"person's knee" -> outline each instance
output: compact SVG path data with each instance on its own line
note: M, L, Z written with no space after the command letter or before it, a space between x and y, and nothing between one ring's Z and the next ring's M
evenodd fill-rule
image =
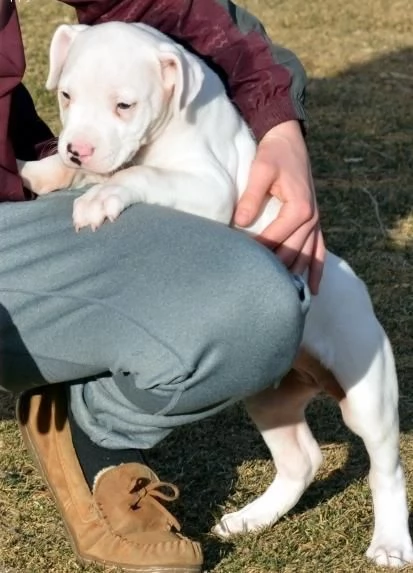
M297 352L302 336L307 300L302 300L303 294L287 271L274 255L252 242L242 245L242 260L236 268L231 261L231 271L227 277L230 282L222 291L212 307L211 300L206 305L207 310L201 325L196 364L192 374L193 389L200 380L207 381L202 390L209 394L208 404L231 398L240 398L253 394L278 381L289 369Z
M308 304L308 293L303 284L295 281L273 253L261 248L257 249L253 247L245 252L245 264L239 270L237 278L237 288L234 293L232 304L236 306L238 319L234 325L235 332L244 331L247 336L243 337L250 354L254 348L264 362L267 358L271 361L276 357L280 372L288 369L294 357L301 340L305 317L306 308Z

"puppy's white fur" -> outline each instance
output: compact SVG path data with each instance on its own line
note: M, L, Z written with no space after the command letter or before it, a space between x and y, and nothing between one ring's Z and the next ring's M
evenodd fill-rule
M73 218L76 229L89 226L96 230L106 219L114 221L126 207L136 202L156 203L230 224L235 203L245 189L250 166L255 153L255 144L246 125L227 98L221 81L203 62L157 31L140 24L109 23L89 28L85 26L62 26L55 32L50 51L50 71L46 87L58 90L63 129L59 139L58 154L37 162L19 162L20 173L27 186L40 195L67 186L95 184L74 202ZM345 262L328 252L319 295L312 300L301 346L333 372L342 389L344 397L340 404L346 424L363 439L371 460L370 481L373 497L375 522L373 537L367 555L380 565L399 566L413 561L413 548L407 525L408 517L404 477L399 457L398 386L391 346L375 315L365 286ZM239 511L224 516L214 529L221 536L253 530L273 523L293 507L313 478L321 462L321 453L305 421L304 409L312 393L290 384L248 400L247 406L272 453L277 470L275 480L263 495ZM258 234L277 216L279 202L273 197L247 232Z

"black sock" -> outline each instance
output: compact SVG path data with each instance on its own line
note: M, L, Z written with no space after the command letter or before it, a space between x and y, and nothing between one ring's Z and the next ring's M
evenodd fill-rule
M73 445L86 480L92 491L95 477L101 470L110 466L115 466L124 463L142 463L146 465L145 458L139 449L131 449L113 450L102 447L94 443L90 439L78 425L73 416L70 406L70 400L68 400L68 418L71 430Z

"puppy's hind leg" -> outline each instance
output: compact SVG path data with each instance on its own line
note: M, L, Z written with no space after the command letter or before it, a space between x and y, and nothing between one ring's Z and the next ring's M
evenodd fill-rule
M272 455L277 471L276 477L265 493L237 512L226 514L213 529L214 533L222 537L256 530L273 524L294 506L313 479L322 461L320 448L313 437L305 419L305 409L310 400L319 390L318 386L308 379L303 378L298 371L293 369L283 380L278 389L270 388L245 401L248 412L260 431Z
M318 356L333 373L343 390L345 397L340 402L344 421L352 431L362 438L370 458L369 480L372 492L375 519L373 537L367 555L379 565L397 567L413 561L413 549L408 527L408 514L404 473L401 465L399 451L398 382L391 345L375 315L366 287L345 262L329 254L319 296L314 298L308 315L303 338L304 346L314 355Z
M369 482L372 491L375 521L372 541L366 555L380 565L398 567L413 562L413 549L408 527L408 513L405 480L399 453L399 431L397 378L391 346L382 328L376 321L377 352L362 379L346 390L346 397L340 404L344 420L348 427L363 439L370 458ZM346 379L336 370L337 377L342 381Z

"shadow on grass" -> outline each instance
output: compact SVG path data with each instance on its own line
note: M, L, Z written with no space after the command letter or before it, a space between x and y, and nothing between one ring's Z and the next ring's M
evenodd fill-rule
M326 237L330 249L347 259L368 284L378 313L393 343L399 367L401 393L409 396L409 357L411 352L413 263L411 226L398 241L387 231L396 229L412 214L412 195L413 181L412 166L413 110L411 105L413 93L413 50L404 50L352 68L336 77L310 81L308 106L310 117L309 143ZM177 512L184 523L186 533L198 538L202 531L208 569L213 568L232 546L207 535L222 505L235 490L240 467L245 461L269 460L269 455L260 437L239 406L214 418L195 425L182 428L149 453L148 458L162 479L178 482L182 489L182 497ZM346 488L350 482L364 477L368 469L368 459L361 442L343 427L338 409L329 402L317 401L309 407L308 419L319 443L341 442L350 444L349 456L343 467L313 484L293 511L298 513L316 506ZM412 429L413 407L410 400L401 402L401 420L402 432ZM12 398L0 394L0 418L13 418Z
M340 225L350 227L340 240L329 239L330 249L349 255L349 246L346 240L351 229L363 236L363 230L376 230L379 238L384 230L394 227L400 220L413 213L412 193L413 179L411 170L413 162L412 148L413 128L413 47L373 60L367 64L352 67L337 77L310 81L308 91L309 131L309 142L312 158L313 170L321 188L318 193L326 233L329 237L329 227ZM367 187L374 195L384 229L380 228L377 214L369 196L360 192ZM405 253L411 260L413 235L410 234L409 248Z

